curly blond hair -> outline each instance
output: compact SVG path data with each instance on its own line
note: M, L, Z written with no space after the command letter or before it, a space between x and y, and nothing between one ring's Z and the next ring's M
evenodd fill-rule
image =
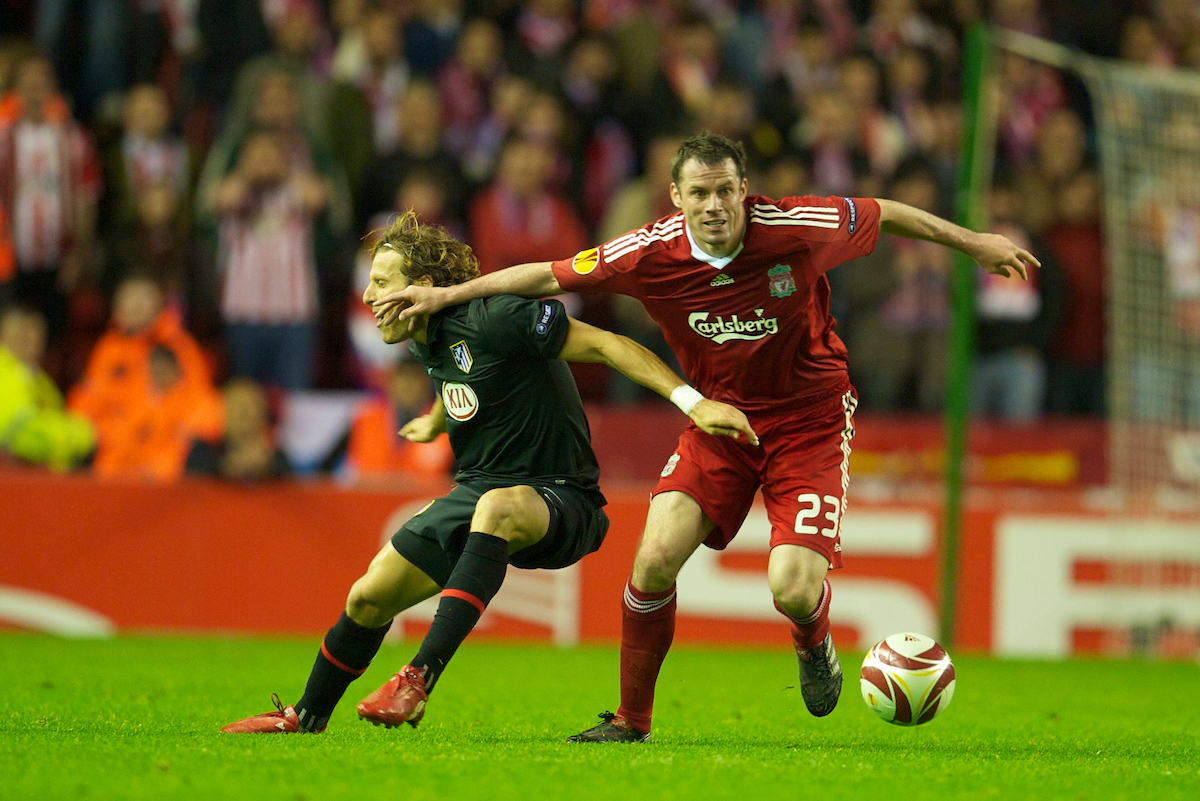
M403 257L401 270L411 284L426 277L432 281L432 286L443 287L463 283L480 275L477 259L470 246L452 237L440 226L420 223L415 212L410 209L400 215L386 227L373 233L375 240L370 253L372 260L381 250L390 249Z

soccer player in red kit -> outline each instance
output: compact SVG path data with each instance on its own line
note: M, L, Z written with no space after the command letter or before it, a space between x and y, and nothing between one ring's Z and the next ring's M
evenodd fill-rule
M1000 235L973 232L902 203L868 198L797 197L774 200L748 194L743 147L723 137L704 132L683 142L672 164L671 199L680 212L568 259L515 266L447 289L408 288L375 306L382 321L426 313L478 297L507 292L534 298L564 292L619 292L639 299L659 325L695 389L681 388L744 410L761 442L758 447L708 435L691 426L683 433L654 490L644 532L624 594L620 674L621 704L616 715L604 713L600 724L570 739L578 742L649 741L655 681L674 634L676 575L698 546L723 549L737 533L760 486L772 528L767 580L777 608L790 621L805 705L817 717L834 710L843 679L829 630L830 586L825 573L842 565L839 531L849 481L848 464L856 399L847 374L847 353L830 314L829 269L873 250L880 231L937 242L966 252L990 273L1026 276L1026 264L1038 265L1036 258Z

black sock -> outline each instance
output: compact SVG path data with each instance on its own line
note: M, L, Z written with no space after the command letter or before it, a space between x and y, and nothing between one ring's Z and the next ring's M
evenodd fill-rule
M459 646L463 642L503 583L508 565L508 543L501 538L479 532L472 532L469 536L462 555L452 572L443 590L434 620L416 656L410 664L424 673L426 690L430 690Z
M332 712L351 682L364 672L378 651L392 622L378 628L367 628L360 625L343 612L337 622L326 634L309 677L304 695L295 707L302 729L309 731L318 730L325 726Z

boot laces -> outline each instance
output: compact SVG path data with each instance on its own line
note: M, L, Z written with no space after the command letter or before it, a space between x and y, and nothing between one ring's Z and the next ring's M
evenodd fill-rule
M805 650L804 659L808 672L822 679L830 678L833 673L832 666L827 647L827 641Z
M421 671L410 665L403 667L400 673L399 691L407 687L412 687L426 693L426 686L425 677Z

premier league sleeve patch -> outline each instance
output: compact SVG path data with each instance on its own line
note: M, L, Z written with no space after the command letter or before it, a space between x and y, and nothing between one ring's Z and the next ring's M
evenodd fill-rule
M473 358L466 342L463 340L451 345L450 349L455 362L462 373L469 373L473 364Z
M855 233L857 226L857 212L856 205L853 199L849 197L843 197L848 206L849 215L848 226L848 232L851 236Z

